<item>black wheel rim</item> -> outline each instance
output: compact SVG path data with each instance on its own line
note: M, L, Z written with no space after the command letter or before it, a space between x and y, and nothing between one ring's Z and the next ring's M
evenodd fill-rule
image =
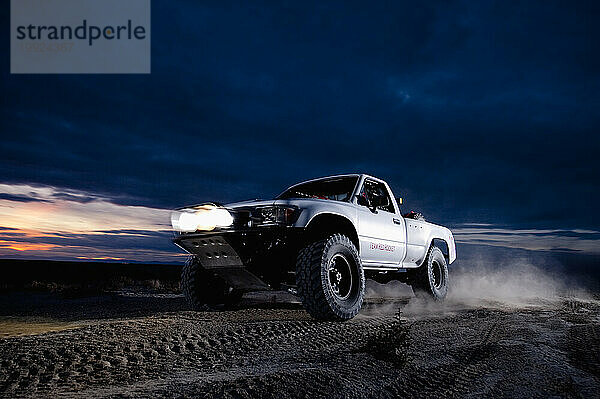
M444 284L444 280L445 278L442 266L439 262L433 260L432 264L433 284L435 289L441 289Z
M333 256L329 262L328 273L327 272L329 285L334 296L335 297L340 300L345 300L350 296L353 287L354 281L350 264L345 256L339 253Z

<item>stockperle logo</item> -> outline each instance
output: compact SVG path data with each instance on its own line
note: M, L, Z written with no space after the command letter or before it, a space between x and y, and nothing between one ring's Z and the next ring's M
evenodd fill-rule
M11 73L150 73L150 0L11 0Z

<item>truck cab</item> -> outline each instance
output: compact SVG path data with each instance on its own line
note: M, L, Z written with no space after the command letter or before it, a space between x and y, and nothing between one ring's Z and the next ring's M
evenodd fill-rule
M363 266L367 268L415 268L421 265L427 253L428 247L436 238L445 242L448 249L448 260L451 264L455 258L454 244L451 232L447 229L422 220L405 218L402 214L397 200L388 184L383 180L367 175L362 175L354 200L357 207L358 233ZM450 243L453 248L450 252Z

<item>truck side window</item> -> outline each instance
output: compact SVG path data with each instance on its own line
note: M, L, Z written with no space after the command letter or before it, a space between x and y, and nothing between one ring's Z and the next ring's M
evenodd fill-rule
M372 199L376 197L383 197L387 199L382 202L387 205L384 205L377 208L386 212L395 213L394 207L390 197L388 191L383 183L377 182L370 180L365 180L363 186L359 195L359 204L362 205L371 204Z

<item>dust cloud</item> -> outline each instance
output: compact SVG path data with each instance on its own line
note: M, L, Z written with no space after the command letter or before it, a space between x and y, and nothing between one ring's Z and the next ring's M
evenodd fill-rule
M569 283L557 272L550 271L525 263L520 263L498 268L483 264L460 268L450 275L450 288L448 296L448 301L457 301L471 303L483 300L500 302L515 305L526 304L536 300L554 300L563 296L582 295L583 291Z
M401 283L398 281L392 281L386 284L382 284L369 279L366 281L365 294L365 299L384 298L401 298L414 295L409 285Z
M451 312L459 309L485 307L509 308L548 305L553 302L558 303L566 298L591 299L592 295L559 270L533 265L525 259L510 260L502 264L482 258L450 269L448 297L441 303L421 299L415 297L410 286L396 281L384 285L368 280L366 290L366 301L376 302L378 298L385 299L396 298L396 304L375 306L367 313L390 313L394 306L404 314ZM398 306L403 299L406 304Z

